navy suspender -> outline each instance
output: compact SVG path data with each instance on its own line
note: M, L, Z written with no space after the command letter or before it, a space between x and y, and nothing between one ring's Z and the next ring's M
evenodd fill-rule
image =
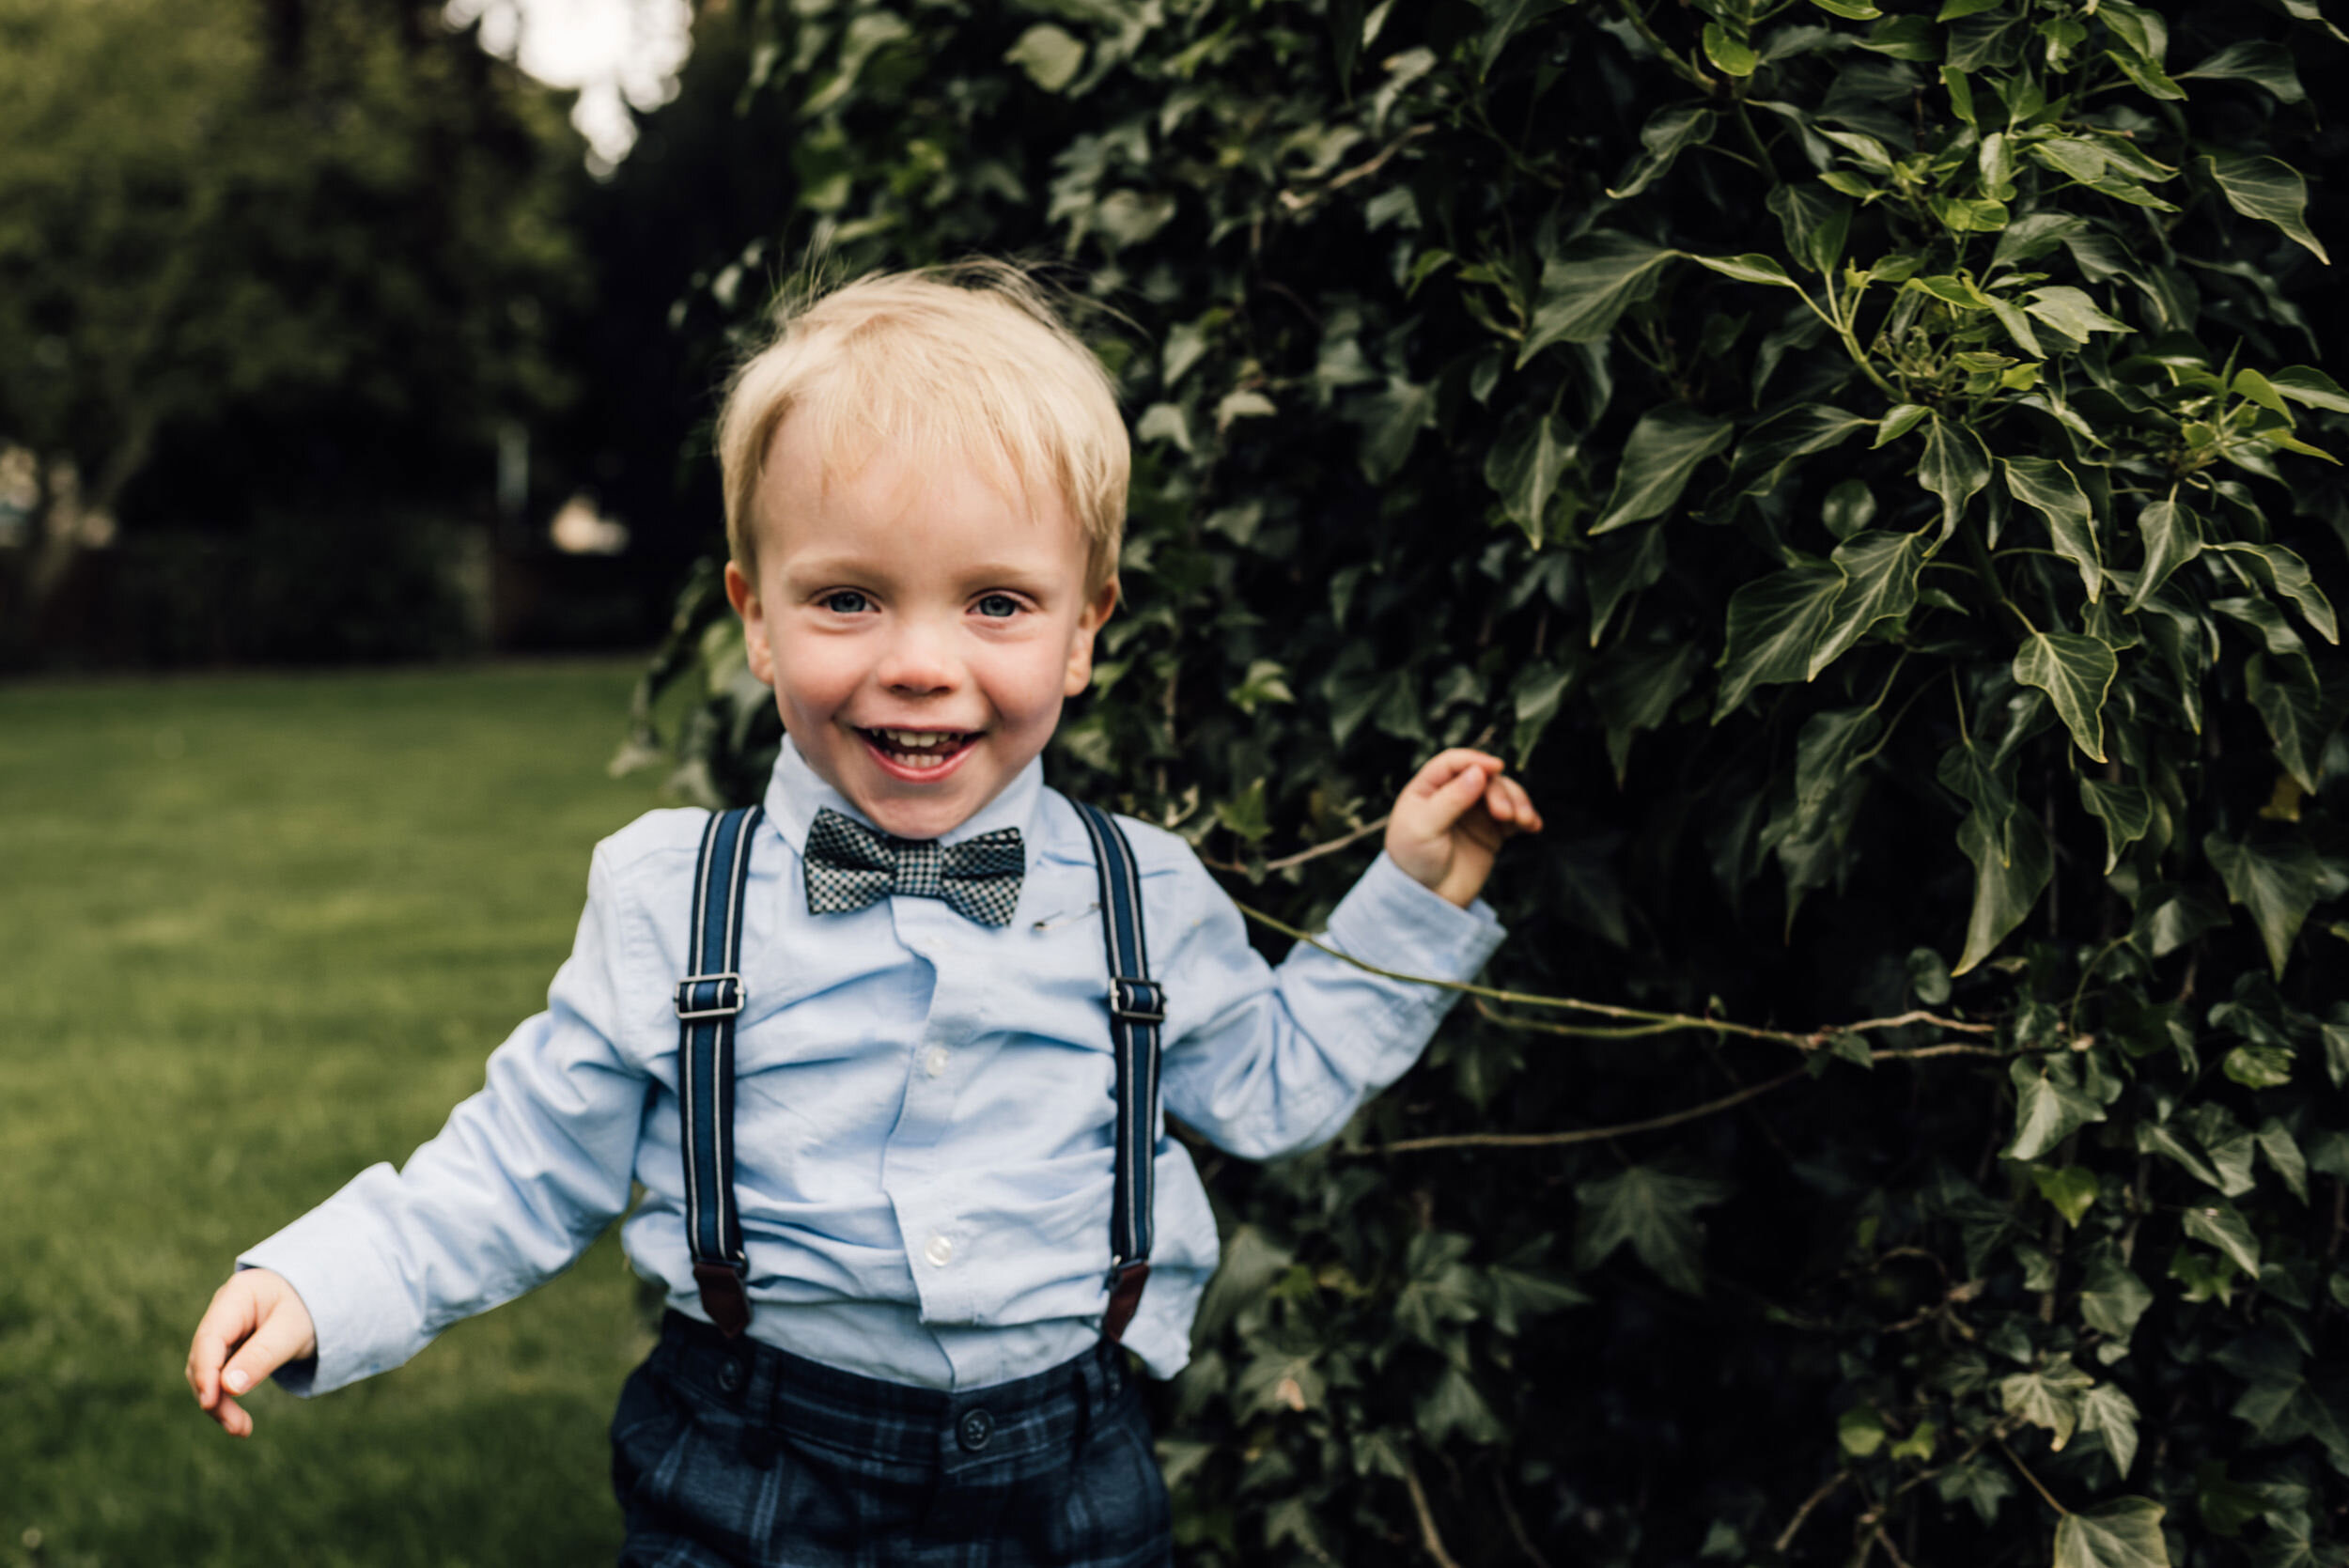
M713 813L703 836L694 882L688 960L692 971L676 986L675 1003L680 1025L678 1083L685 1183L685 1223L693 1273L708 1318L729 1337L740 1335L751 1315L742 1285L747 1264L733 1189L734 1042L737 1017L747 999L739 972L743 895L754 831L764 814L760 807Z
M1101 893L1100 906L1110 972L1108 1001L1115 1063L1115 1115L1110 1293L1102 1327L1103 1338L1116 1343L1132 1316L1147 1281L1152 1242L1155 1155L1161 1122L1158 1084L1160 1027L1164 1017L1164 993L1149 977L1138 867L1124 833L1108 812L1078 802L1076 807L1092 841Z
M680 1024L678 1082L686 1196L686 1231L694 1276L706 1313L730 1338L743 1333L751 1315L743 1286L747 1264L733 1192L733 1088L735 1019L748 999L739 974L743 897L753 837L764 812L754 806L713 814L703 836L695 877L688 961L693 970L677 986L675 1002ZM1149 1272L1156 1148L1159 1130L1159 1058L1165 995L1149 975L1138 867L1126 835L1108 813L1075 802L1095 850L1110 977L1107 995L1114 1058L1116 1095L1110 1275L1101 1334L1113 1344L1120 1339L1141 1299Z

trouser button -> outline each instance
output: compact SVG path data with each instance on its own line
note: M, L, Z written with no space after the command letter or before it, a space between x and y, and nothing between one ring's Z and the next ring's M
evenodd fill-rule
M964 1413L957 1425L957 1437L961 1447L966 1451L974 1453L983 1451L990 1440L994 1426L992 1416L985 1408L972 1408Z

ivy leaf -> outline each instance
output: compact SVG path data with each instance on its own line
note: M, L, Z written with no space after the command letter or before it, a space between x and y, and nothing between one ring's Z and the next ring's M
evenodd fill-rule
M1966 502L1987 486L1991 474L1989 456L1979 436L1970 427L1935 414L1927 426L1925 446L1917 475L1922 487L1941 499L1943 506L1942 538L1946 538L1955 528Z
M2128 1497L2064 1515L2057 1525L2054 1568L2170 1568L2165 1539L2159 1523L2165 1512L2162 1505L2142 1498Z
M2092 1386L2092 1379L2064 1357L2059 1357L2046 1365L2001 1378L1998 1388L2004 1412L2051 1432L2051 1448L2060 1452L2069 1441L2078 1423L2080 1396Z
M2340 644L2337 617L2328 598L2316 585L2306 561L2292 550L2281 546L2243 542L2223 542L2209 547L2247 558L2254 564L2254 572L2273 593L2290 599L2310 626L2329 643Z
M1436 402L1434 387L1390 375L1386 387L1375 395L1355 400L1347 414L1363 427L1359 458L1364 476L1377 484L1393 477L1407 459L1419 431L1433 421Z
M2294 939L2318 895L2320 873L2318 856L2304 838L2260 832L2235 839L2214 830L2203 840L2204 852L2226 886L2230 902L2248 908L2265 943L2275 978L2281 980Z
M1827 403L1803 403L1777 413L1756 426L1737 446L1727 485L1736 494L1766 492L1776 488L1797 458L1830 450L1876 422Z
M2102 822L2108 846L2105 875L2110 876L2126 847L2143 837L2151 826L2153 800L2143 787L2083 777L2079 784L2082 806Z
M1750 76L1758 66L1759 60L1757 54L1745 39L1735 35L1717 22L1708 22L1703 30L1702 44L1707 59L1726 75L1741 78Z
M1615 1174L1577 1185L1576 1265L1584 1272L1596 1267L1626 1242L1666 1284L1691 1295L1703 1293L1702 1252L1703 1229L1696 1211L1725 1201L1731 1188L1712 1179L1654 1165L1635 1165Z
M2259 1278L2261 1247L2242 1215L2232 1203L2191 1204L2184 1213L2183 1223L2186 1235L2217 1250L2252 1280Z
M2077 566L2089 603L2099 600L2103 573L2095 544L2090 503L2070 470L2059 460L2020 457L2003 461L2009 491L2018 500L2039 511L2046 520L2056 551Z
M1580 237L1545 259L1539 291L1528 333L1516 363L1521 367L1540 350L1555 343L1596 342L1606 337L1625 309L1654 292L1659 272L1677 253L1620 233L1601 230Z
M2058 1169L2033 1167L2030 1172L2040 1193L2064 1219L2068 1226L2076 1228L2098 1196L2099 1183L2093 1172L2080 1166L2068 1166Z
M2124 1344L2130 1339L2136 1325L2155 1299L2153 1293L2120 1257L2115 1248L2102 1248L2090 1261L2078 1303L2083 1321L2091 1327Z
M1003 57L1006 63L1019 65L1037 86L1054 95L1063 91L1077 75L1082 65L1085 46L1061 27L1049 23L1034 24L1022 33Z
M1734 256L1712 256L1693 255L1688 257L1709 270L1737 281L1782 287L1799 290L1799 287L1775 258L1757 253L1748 253Z
M1815 713L1805 721L1797 739L1793 820L1787 836L1798 840L1814 836L1821 815L1849 776L1858 760L1881 732L1881 724L1874 711L1864 708Z
M2272 225L2327 264L2329 255L2309 228L2304 218L2308 194L2303 177L2289 165L2275 158L2242 154L2212 154L2201 160L2227 202L2243 215Z
M1643 415L1627 439L1607 507L1589 532L1595 536L1667 513L1677 502L1698 465L1727 447L1735 433L1732 423L1711 417L1683 404L1668 404Z
M1539 546L1543 536L1543 521L1561 478L1576 459L1579 445L1563 419L1556 414L1537 415L1512 422L1516 428L1505 428L1488 454L1484 471L1486 483L1501 496L1507 515L1525 532L1529 543Z
M2330 411L2349 413L2349 396L2327 375L2310 366L2291 366L2268 375L2269 382L2285 399Z
M2285 103L2299 103L2307 98L2290 52L2279 44L2263 40L2241 40L2219 51L2189 70L2178 74L2177 80L2207 79L2249 81L2263 87Z
M2129 325L2107 314L2085 291L2071 286L2052 286L2033 290L2025 308L2028 314L2077 342L2084 343L2095 332L2129 333Z
M2144 542L2144 558L2126 609L2132 613L2139 611L2178 567L2193 558L2202 549L2196 515L2171 498L2151 503L2139 514L2139 531Z
M1712 721L1717 723L1736 707L1756 686L1807 680L1812 653L1831 621L1835 602L1847 582L1843 568L1836 565L1809 564L1779 571L1741 586L1732 597L1728 610L1722 680Z
M2128 1393L2108 1382L2091 1389L2081 1399L2079 1410L2079 1431L2100 1434L2123 1478L2131 1468L2138 1447L2138 1424L2140 1414Z
M1848 538L1834 551L1832 560L1844 572L1845 584L1834 602L1829 619L1809 659L1805 679L1814 679L1827 666L1857 644L1879 621L1905 616L1914 606L1925 552L1921 540L1915 536L1871 531Z
M2037 1059L2016 1060L2010 1067L2010 1078L2017 1092L2015 1138L2004 1153L2004 1157L2028 1161L2041 1157L2083 1125L2106 1121L2105 1109L2094 1096L2049 1070Z
M2255 1134L2260 1151L2286 1186L2302 1203L2309 1202L2307 1162L2298 1143L2287 1126L2278 1118L2271 1116L2264 1121Z
M1810 182L1781 184L1770 193L1766 205L1780 218L1789 253L1810 272L1830 272L1842 258L1854 210L1850 201L1821 185Z
M1582 575L1591 604L1591 646L1598 646L1616 608L1628 596L1651 586L1661 578L1668 558L1662 524L1655 524L1641 530L1634 540L1619 539L1612 548L1600 547Z
M2052 876L2052 855L2037 817L2026 812L2016 812L1996 826L1986 813L1977 808L1959 825L1958 845L1976 866L1976 886L1964 951L1952 975L1964 975L1983 961L2027 916Z
M2246 664L2246 691L2271 737L2279 760L2306 792L2315 794L2326 733L2323 694L2304 660L2279 660L2283 675L2279 680L2263 655L2254 653Z
M1508 1433L1472 1381L1458 1367L1446 1362L1435 1386L1418 1404L1415 1412L1418 1434L1427 1444L1439 1444L1455 1433L1474 1443L1488 1445L1505 1442Z
M2105 761L2101 712L2107 692L2119 669L2112 646L2093 636L2071 632L2045 633L2032 631L2013 660L2012 674L2018 682L2046 691L2080 750L2095 762Z
M1652 115L1640 133L1643 150L1626 170L1620 186L1607 190L1608 196L1623 201L1640 194L1666 173L1686 148L1711 141L1718 121L1714 112L1701 104L1680 104L1664 107Z

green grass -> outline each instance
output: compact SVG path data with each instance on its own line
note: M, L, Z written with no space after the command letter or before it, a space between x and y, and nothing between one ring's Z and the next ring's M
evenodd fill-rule
M405 1368L313 1402L261 1389L251 1440L230 1440L196 1410L181 1381L188 1334L237 1252L324 1198L367 1163L406 1157L482 1079L482 1058L542 1001L578 918L591 844L653 803L649 775L614 783L600 768L618 734L632 665L609 662L549 667L0 688L0 1564L568 1564L612 1560L618 1540L603 1431L620 1380L649 1345L614 1236L534 1296L454 1328Z

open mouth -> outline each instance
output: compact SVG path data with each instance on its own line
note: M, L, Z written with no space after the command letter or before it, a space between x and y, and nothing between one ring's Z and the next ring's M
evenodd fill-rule
M942 768L969 749L977 737L976 733L874 728L861 728L859 733L878 754L898 768L913 772L932 771Z

